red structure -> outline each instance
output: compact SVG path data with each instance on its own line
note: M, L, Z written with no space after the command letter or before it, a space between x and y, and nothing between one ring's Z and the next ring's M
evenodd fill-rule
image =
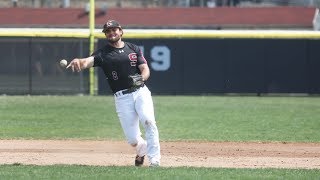
M256 8L221 7L217 8L115 8L109 9L105 12L96 8L96 27L100 29L107 19L116 19L122 23L126 28L220 28L224 29L229 28L294 28L307 29L312 28L312 20L315 12L315 8L307 7L262 7ZM84 28L88 27L88 14L84 9L62 8L2 8L0 11L0 27L67 27Z

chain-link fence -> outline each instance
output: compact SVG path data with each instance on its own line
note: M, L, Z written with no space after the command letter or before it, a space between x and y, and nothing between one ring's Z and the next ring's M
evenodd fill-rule
M8 38L2 37L0 40L0 49L1 55L0 59L1 63L0 70L0 94L67 94L88 93L88 72L84 71L80 73L73 73L69 70L65 70L59 66L60 59L66 59L70 60L76 57L81 57L88 56L88 40L67 38L68 39L50 38Z

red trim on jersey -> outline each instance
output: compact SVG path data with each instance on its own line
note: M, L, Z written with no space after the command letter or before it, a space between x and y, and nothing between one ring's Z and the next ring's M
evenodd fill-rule
M147 61L144 56L141 50L140 51L141 57L144 62L147 63Z

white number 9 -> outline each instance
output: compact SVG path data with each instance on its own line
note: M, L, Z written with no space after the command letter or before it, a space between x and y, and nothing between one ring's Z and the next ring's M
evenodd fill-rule
M170 49L166 46L156 46L151 49L151 57L153 61L151 63L151 67L156 71L165 71L169 69L171 64L170 55Z

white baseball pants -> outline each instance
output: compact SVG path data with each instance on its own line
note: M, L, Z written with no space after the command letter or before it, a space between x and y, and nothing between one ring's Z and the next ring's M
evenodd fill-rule
M122 94L121 92L117 92L115 96L114 95L115 101L116 109L120 122L128 143L132 145L136 145L136 151L137 155L142 156L147 155L150 163L160 165L160 158L161 160L160 149L159 136L158 129L156 125L152 96L147 86L145 86L140 88L136 91L128 94ZM141 137L141 133L139 124L139 120L143 126L145 130L145 135L146 141Z

